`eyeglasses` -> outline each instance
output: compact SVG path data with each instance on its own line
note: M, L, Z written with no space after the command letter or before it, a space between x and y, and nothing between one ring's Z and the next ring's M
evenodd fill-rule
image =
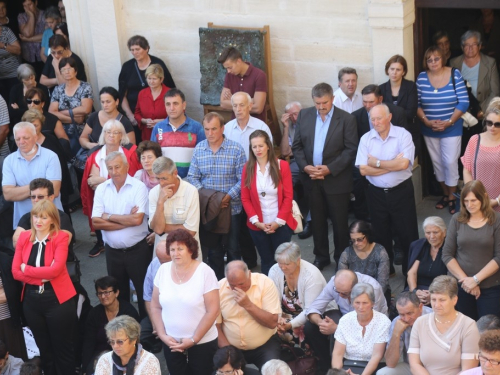
M346 293L347 292L341 292L336 289L335 284L333 288L334 292L335 292L339 294L342 298L348 299L350 296L350 292Z
M480 357L478 357L481 362L489 362L492 366L496 366L500 364L500 361L496 361L496 360L489 359L481 355L478 356Z
M26 99L26 103L28 104L32 104L32 103L36 105L40 105L42 101L41 100L33 99Z
M463 47L466 48L473 48L478 46L480 44L478 43L473 43L469 44L464 44Z
M351 239L350 242L351 245L355 243L361 243L365 240L366 236L366 235L364 236L359 238Z
M441 57L436 57L433 59L431 58L427 59L427 63L430 64L435 63L441 60Z
M108 342L110 346L114 346L115 344L119 346L123 346L124 342L130 339L128 338L127 338L123 340L108 340Z
M112 293L114 293L113 289L108 291L98 292L95 294L99 297L107 297Z
M121 135L121 132L119 131L106 131L106 134L111 135L118 136L116 135Z
M234 368L233 370L223 371L216 371L216 375L230 375L234 373L235 372Z
M41 200L46 198L47 197L49 196L47 195L31 195L30 198L32 200L37 200L35 199Z
M496 128L500 128L500 122L494 122L490 120L484 120L484 125L488 127L490 127L494 126Z
M70 68L66 68L60 69L60 72L63 73L69 72L73 70L75 68L71 67L68 67Z

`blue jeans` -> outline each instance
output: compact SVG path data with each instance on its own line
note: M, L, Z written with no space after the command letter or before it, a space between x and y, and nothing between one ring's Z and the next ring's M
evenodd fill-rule
M290 242L292 234L292 229L286 224L277 229L274 234L267 234L261 230L257 231L250 229L250 233L261 259L261 273L268 275L268 272L275 262L274 255L276 248L283 243Z
M500 286L495 286L488 288L480 288L481 293L479 298L477 300L473 295L466 293L460 286L458 293L458 301L456 307L456 309L465 315L477 321L480 318L485 315L492 314L498 316L500 315Z
M224 272L224 256L227 250L227 258L228 262L235 260L241 260L241 255L238 243L240 224L241 217L239 213L231 216L231 226L229 234L227 236L227 242L226 246L223 246L222 239L215 247L208 247L208 262L210 266L214 271L218 279L219 280L225 277Z

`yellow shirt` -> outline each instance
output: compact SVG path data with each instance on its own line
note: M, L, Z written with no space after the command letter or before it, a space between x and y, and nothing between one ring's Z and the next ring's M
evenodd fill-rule
M242 350L252 350L265 344L276 331L276 329L270 329L261 325L242 307L235 301L233 293L226 278L219 281L219 287L221 312L216 321L217 324L222 324L222 330L230 344ZM281 304L279 294L273 281L264 274L256 273L251 273L251 285L249 289L246 293L252 303L264 310L273 314L281 314Z

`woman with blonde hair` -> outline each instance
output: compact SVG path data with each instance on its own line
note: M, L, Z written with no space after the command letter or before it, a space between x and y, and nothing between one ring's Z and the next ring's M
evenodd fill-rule
M36 203L31 211L31 230L20 233L16 248L12 268L14 278L24 283L22 299L24 315L31 329L40 352L44 373L62 375L75 373L74 332L77 324L76 303L74 297L76 293L66 267L66 262L68 254L69 236L65 231L60 230L60 220L57 207L49 200L45 199Z

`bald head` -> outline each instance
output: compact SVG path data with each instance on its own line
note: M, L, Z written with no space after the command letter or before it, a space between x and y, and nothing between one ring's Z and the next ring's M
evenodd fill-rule
M234 114L238 121L243 121L245 122L249 120L250 114L251 109L253 104L250 95L245 92L238 92L233 94L231 98L231 102Z
M225 271L226 278L232 290L233 289L237 288L246 292L250 288L251 284L251 273L248 268L245 262L238 260L229 262L226 266Z
M346 269L344 270L340 270L336 273L334 283L336 290L342 298L348 299L353 288L358 282L357 274L350 270Z
M155 250L156 255L159 260L161 264L172 261L171 260L171 257L167 254L166 249L166 242L165 240L161 240L156 247L156 252Z

